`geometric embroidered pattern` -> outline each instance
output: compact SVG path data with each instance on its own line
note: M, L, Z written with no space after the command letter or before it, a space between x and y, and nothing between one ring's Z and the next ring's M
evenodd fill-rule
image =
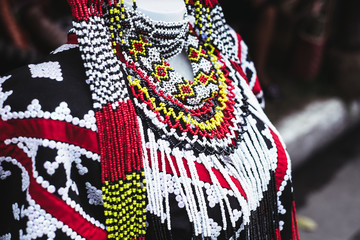
M48 62L37 64L30 64L29 67L31 73L33 78L48 78L53 79L57 81L62 81L63 79L61 70L59 62L54 62L50 61Z

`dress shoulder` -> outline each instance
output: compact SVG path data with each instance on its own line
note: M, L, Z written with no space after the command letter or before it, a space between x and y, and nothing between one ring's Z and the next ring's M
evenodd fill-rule
M52 239L106 239L101 188L101 178L100 157L98 148L96 120L91 97L90 88L86 81L85 71L77 45L64 45L42 60L13 70L0 78L0 191L7 194L2 205L0 220L3 224L0 230L0 238L13 239L47 238Z
M13 70L1 78L1 92L12 92L6 97L6 104L11 107L12 111L22 111L26 110L29 104L34 100L38 101L41 105L43 110L52 111L61 103L64 102L71 108L73 115L80 117L85 114L88 110L92 108L92 102L90 90L86 80L85 72L78 48L74 46L66 48L63 46L53 52L38 62L23 66Z

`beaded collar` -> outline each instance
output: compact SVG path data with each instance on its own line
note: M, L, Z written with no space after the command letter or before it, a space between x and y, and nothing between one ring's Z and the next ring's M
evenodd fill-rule
M109 10L109 20L110 30L112 33L112 38L114 41L121 42L123 50L127 50L133 47L131 40L141 35L150 44L157 50L159 55L163 58L168 59L174 56L182 51L186 42L186 36L188 32L188 24L189 20L187 14L185 14L183 20L176 22L171 22L157 21L150 18L146 15L134 9L130 8L124 6L124 19L121 21L120 8L119 10L115 4ZM140 60L135 57L135 62Z
M169 23L153 20L136 10L125 8L125 17L121 17L121 6L113 5L109 12L109 23L115 53L120 50L117 46L121 43L121 51L125 61L130 89L138 101L141 109L141 102L148 106L142 110L155 124L154 128L158 130L160 136L175 136L174 144L185 141L193 145L200 152L232 153L244 130L245 118L248 113L246 97L242 99L242 109L233 109L235 105L232 80L228 78L228 74L219 54L210 42L202 42L188 23L188 19L185 15L183 21ZM194 75L194 79L186 79L173 69L166 60L183 50L187 53Z
M154 87L158 93L162 92L176 104L191 109L200 107L209 99L219 94L219 80L223 74L219 69L219 65L215 63L214 48L209 44L202 45L195 35L193 30L189 29L188 21L186 18L181 21L173 23L154 21L137 11L127 10L128 15L121 24L122 28L123 42L122 47L125 58L128 63L134 63L138 71L145 75L149 75L147 79L150 85ZM186 79L173 69L167 61L171 57L179 53L184 49L191 64L192 70L194 75L194 79ZM115 31L113 35L119 35Z

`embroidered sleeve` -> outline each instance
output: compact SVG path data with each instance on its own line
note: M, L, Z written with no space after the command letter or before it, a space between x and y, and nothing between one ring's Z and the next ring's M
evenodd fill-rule
M297 226L296 213L295 203L293 195L293 191L291 177L291 163L288 155L285 149L283 144L275 131L271 131L272 136L277 150L278 159L275 174L277 194L277 201L279 221L279 229L277 232L277 239L284 239L299 240L299 234Z
M91 98L81 70L81 61L75 50L71 50L73 54L62 52L57 56L53 55L43 62L30 65L15 70L5 77L0 77L0 191L7 196L2 199L2 204L0 216L0 239L33 239L37 238L56 239L106 239L106 234L103 216L103 206L101 194L100 167L100 159L97 142L95 115L91 107ZM69 65L74 67L69 70Z
M262 108L266 107L265 106L265 102L263 93L257 74L256 70L255 65L250 56L248 47L244 40L242 39L241 35L236 32L229 26L229 31L233 39L234 43L233 47L236 51L236 58L231 59L230 62L232 63L233 67L237 69L240 74L245 78L253 93L256 97L258 101Z

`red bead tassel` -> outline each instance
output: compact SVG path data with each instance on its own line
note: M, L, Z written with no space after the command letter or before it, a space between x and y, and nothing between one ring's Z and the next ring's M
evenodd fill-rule
M218 4L218 0L200 0L200 1L203 6L212 8L213 6ZM195 0L189 0L188 3L189 4L193 5L195 4Z
M135 109L130 99L126 101L120 101L115 104L108 103L99 111L95 114L97 121L101 163L102 171L104 210L108 235L108 239L144 239L145 234L146 210L146 186L143 166L141 140Z
M98 134L99 138L101 162L103 171L102 176L102 181L116 181L120 179L124 180L126 175L134 171L139 171L143 169L141 141L137 119L137 116L132 102L129 100L125 102L118 102L116 109L113 109L112 105L109 103L96 113L96 117L98 125Z

